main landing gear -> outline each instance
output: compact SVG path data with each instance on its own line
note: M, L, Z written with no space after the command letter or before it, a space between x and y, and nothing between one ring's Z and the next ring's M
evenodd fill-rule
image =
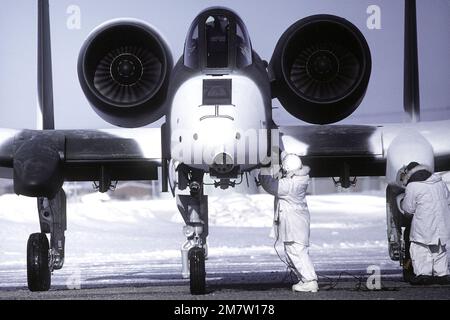
M64 263L65 233L67 228L66 217L66 197L65 192L61 189L53 199L42 198L38 198L38 209L41 232L30 235L27 246L27 271L28 287L31 292L48 291L51 285L51 275L54 270L58 270L62 268ZM50 233L50 244L46 235Z
M404 194L405 189L393 184L387 186L386 194L387 232L390 258L394 261L399 261L401 266L403 267L403 275L404 281L409 282L414 276L414 272L410 255L410 233L412 218L403 214L399 208L397 201L398 196Z
M189 188L190 195L176 195L178 208L186 224L183 230L187 240L182 246L182 277L190 279L190 290L191 294L196 295L206 294L206 282L205 261L207 257L207 245L206 241L208 234L208 197L204 195L203 188L203 181L204 173L190 170L185 172L179 167L179 180L178 189L183 190Z

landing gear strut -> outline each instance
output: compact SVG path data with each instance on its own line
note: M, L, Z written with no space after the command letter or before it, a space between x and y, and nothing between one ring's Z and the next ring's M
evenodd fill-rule
M182 254L182 276L185 278L190 278L190 290L191 294L198 295L205 294L206 290L206 281L205 262L207 254L207 246L206 241L208 234L208 197L203 194L203 172L190 171L188 172L180 172L179 175L185 175L186 187L190 190L190 195L177 195L177 206L186 224L183 230L187 240L183 245L181 250Z
M390 258L394 261L399 261L401 266L403 267L403 275L404 281L409 282L414 276L414 272L409 250L410 248L410 231L412 218L404 215L400 210L397 203L397 197L405 192L404 188L402 188L396 185L387 185L386 194L387 232Z
M53 199L43 198L38 198L38 208L41 233L37 233L30 235L27 247L27 262L28 288L32 291L49 291L51 283L51 273L62 268L64 263L65 238L64 234L67 228L66 217L66 197L65 192L61 189ZM50 245L49 242L46 234L50 234Z

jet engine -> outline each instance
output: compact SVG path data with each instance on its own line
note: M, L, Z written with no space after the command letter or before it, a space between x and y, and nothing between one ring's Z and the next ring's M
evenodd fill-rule
M95 111L101 118L110 123L122 127L140 127L158 120L164 113L164 106L170 74L173 66L173 60L168 46L159 34L145 23L135 20L113 20L102 25L92 32L84 44L79 55L78 64L78 73L81 86L87 98Z
M287 111L297 118L313 124L328 124L337 122L347 117L355 111L360 104L366 92L371 72L371 56L369 47L363 35L356 26L344 19L333 15L314 15L298 21L294 24L282 35L275 49L269 68L273 81L273 96L278 98L280 102Z

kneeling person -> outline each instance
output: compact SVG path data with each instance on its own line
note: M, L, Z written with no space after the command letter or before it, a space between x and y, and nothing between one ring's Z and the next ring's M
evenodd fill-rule
M416 276L410 283L415 284L448 283L448 258L446 249L446 245L450 239L450 197L448 188L440 176L432 173L430 169L416 162L412 162L406 168L407 173L404 182L406 185L406 193L401 205L403 210L408 213L413 215L410 237L411 244L410 249L410 253L414 270Z

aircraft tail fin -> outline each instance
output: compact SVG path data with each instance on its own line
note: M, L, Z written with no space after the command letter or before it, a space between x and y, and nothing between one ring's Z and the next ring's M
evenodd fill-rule
M419 76L418 53L417 28L416 0L405 0L405 18L404 53L404 110L409 116L412 122L420 122L420 95Z
M52 65L51 48L50 17L49 16L49 0L38 0L38 79L38 119L40 115L38 122L38 126L44 130L55 130L54 116L53 95Z

